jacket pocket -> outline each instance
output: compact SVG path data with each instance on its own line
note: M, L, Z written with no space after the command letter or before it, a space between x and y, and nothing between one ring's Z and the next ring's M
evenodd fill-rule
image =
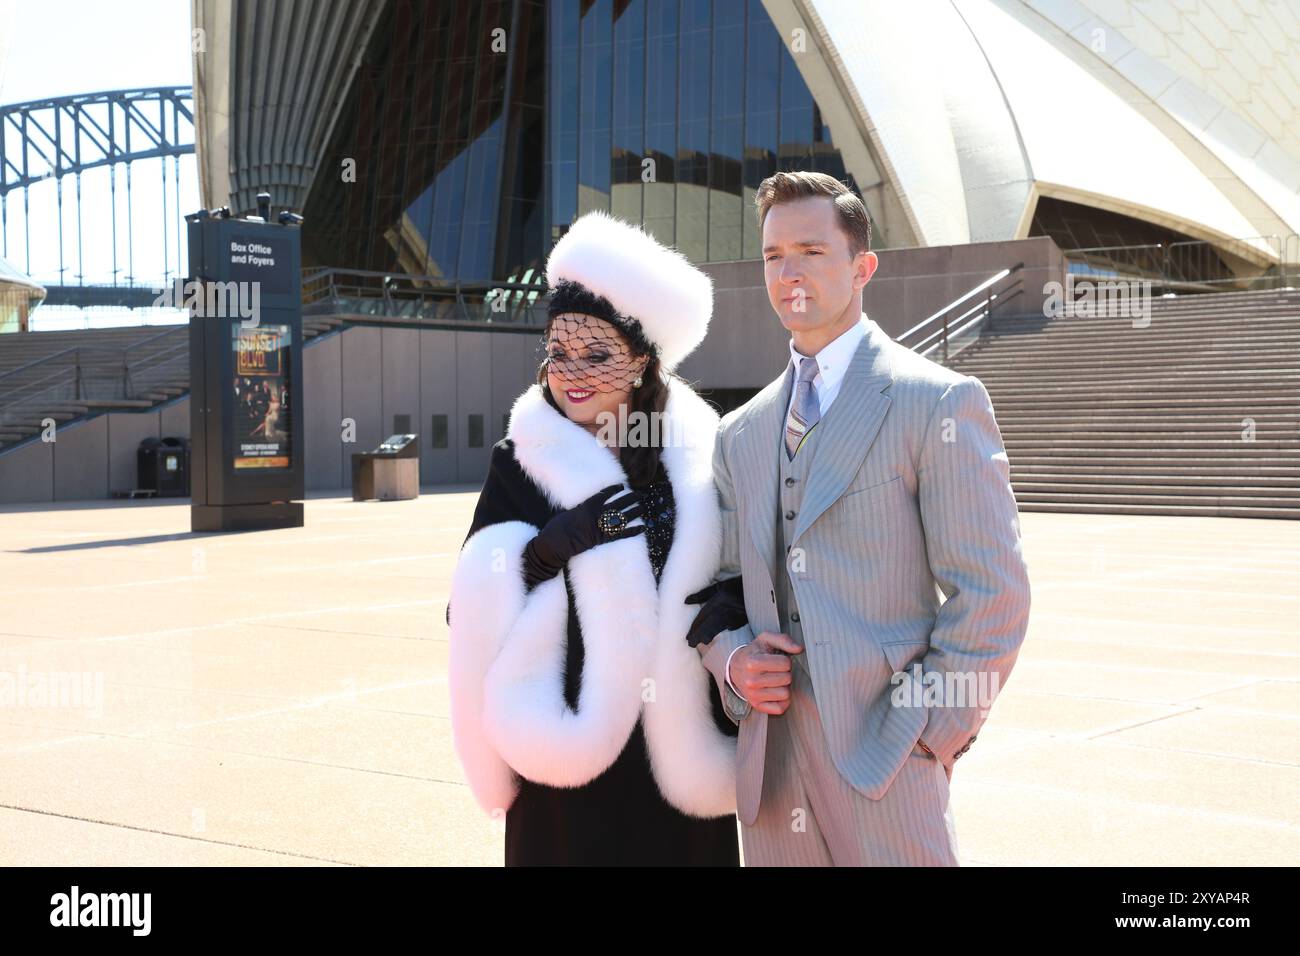
M892 673L908 671L911 664L920 661L928 651L929 643L925 641L908 640L884 643L879 645L891 668Z
M888 543L887 539L902 532L896 523L912 509L906 484L900 475L888 480L848 491L839 497L830 510L838 524L847 529L860 541L865 542L875 539L882 546Z
M839 497L841 501L866 495L875 495L897 490L893 486L897 483L902 481L902 476L895 476L883 481L857 488L852 487Z
M913 666L921 661L929 649L929 643L925 641L908 640L890 642L879 645L891 671L890 686L891 702L896 707L926 710L923 684L917 682ZM914 742L909 756L925 760L935 759L920 747L919 740ZM921 721L922 725L928 722L928 717ZM899 674L907 675L900 679Z

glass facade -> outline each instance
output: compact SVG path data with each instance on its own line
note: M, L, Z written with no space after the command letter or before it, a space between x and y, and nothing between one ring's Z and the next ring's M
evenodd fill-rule
M698 263L759 257L759 239L753 211L753 192L764 177L779 169L819 169L854 185L793 59L758 0L448 0L437 4L391 0L354 81L304 210L304 264L441 276L466 281L528 281L540 275L549 249L578 215L597 208L639 224Z

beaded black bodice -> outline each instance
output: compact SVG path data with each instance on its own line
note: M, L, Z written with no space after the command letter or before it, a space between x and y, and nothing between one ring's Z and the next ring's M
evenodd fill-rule
M661 477L641 490L645 507L644 519L647 527L645 534L650 561L657 584L672 544L675 522L675 505L670 481L665 477Z

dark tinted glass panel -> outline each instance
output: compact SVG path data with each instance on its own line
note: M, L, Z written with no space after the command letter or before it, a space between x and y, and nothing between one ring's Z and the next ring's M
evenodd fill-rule
M629 0L614 24L612 135L611 214L631 222L642 223L642 163L644 148L645 58L645 22L646 12L644 0Z
M776 158L778 146L779 68L782 45L780 38L768 19L760 0L748 0L745 106L745 143L743 173L744 198L747 210L752 210L753 194L764 178L776 171ZM756 218L751 212L743 218L743 258L756 258L760 256L761 246Z
M715 4L712 44L713 64L712 122L709 180L709 259L715 261L741 259L742 204L741 169L743 154L745 76L745 5L738 3L722 2Z
M304 207L304 265L439 275L467 280L509 279L541 267L547 248L544 231L543 95L546 88L545 5L538 0L391 0L385 5L347 95Z
M645 148L653 179L644 186L644 224L647 230L662 242L673 244L676 240L676 192L677 112L678 0L647 0L646 44Z
M552 0L549 5L550 25L549 115L550 129L550 177L552 202L551 221L558 226L567 226L577 215L579 74L580 28L580 0Z
M678 83L679 97L679 119L677 160L677 249L693 260L704 261L708 259L708 182L710 146L711 58L711 0L682 0L679 37L680 47Z
M781 75L780 116L778 165L781 170L795 170L809 168L813 135L813 98L799 76L798 69L787 47L782 43L780 47Z
M595 209L609 210L611 161L612 77L612 19L613 0L597 0L590 4L582 18L580 63L578 169L578 214Z
M586 209L608 209L700 261L758 257L759 242L752 201L758 183L777 169L819 169L851 182L829 128L760 0L387 0L340 110L304 206L304 265L439 275L471 282L537 278L554 241Z
M448 448L448 416L444 414L436 414L431 417L430 442L430 448L443 449Z
M545 165L545 114L546 10L541 0L521 0L515 36L516 50L508 91L509 121L506 128L501 171L501 201L497 216L496 255L499 267L494 279L530 281L539 273L546 248L544 188Z

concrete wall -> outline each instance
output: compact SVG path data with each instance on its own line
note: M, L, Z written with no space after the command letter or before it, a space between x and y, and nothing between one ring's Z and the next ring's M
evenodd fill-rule
M352 326L309 342L304 350L304 435L309 492L349 489L351 453L368 450L399 429L396 416L409 415L409 428L420 435L422 485L482 482L492 444L504 435L504 419L518 395L530 384L543 353L537 333ZM106 498L112 490L136 487L135 452L142 437L189 436L188 397L143 413L112 412L58 429L56 443L32 442L0 453L0 503ZM1016 314L1041 311L1046 281L1064 279L1064 258L1049 238L986 244L882 251L880 268L864 292L864 311L893 336L903 332L1004 267L1023 261L1023 295L1011 305ZM788 335L768 304L760 259L707 265L715 284L715 316L707 340L677 371L702 389L759 389L779 373L788 359ZM434 415L446 415L447 447L431 448ZM469 446L470 416L482 416L483 436L479 447Z
M1021 294L1007 305L1011 314L1041 313L1047 281L1064 281L1066 263L1059 249L1049 237L955 246L880 250L878 270L864 290L864 312L893 337L916 325L1001 269L1023 262ZM762 260L706 264L703 268L715 282L715 314L707 340L678 368L681 375L705 387L759 389L779 373L788 361L788 336L767 299Z
M308 491L350 488L352 453L369 450L399 429L398 416L409 416L409 429L420 436L422 484L477 483L485 476L491 445L504 436L503 417L528 384L541 357L539 337L536 333L470 332L450 330L353 326L309 343L304 350L304 389ZM434 415L446 416L447 447L432 448ZM470 416L482 416L483 435L480 447L469 446Z
M420 435L422 485L482 482L492 445L504 435L504 417L529 383L542 356L537 334L354 326L309 342L303 351L306 488L312 492L350 489L352 452L369 450L398 429L397 415L409 415L409 428ZM113 491L136 488L136 449L144 437L189 436L189 397L147 411L107 413L58 427L53 442L34 441L0 452L0 504L109 498ZM447 447L431 448L434 415L447 416ZM469 447L469 417L482 417L483 436L480 447Z
M1052 239L1044 236L1029 239L962 245L893 250L879 252L881 263L875 275L864 291L864 311L893 336L897 336L933 314L997 272L1021 262L1021 295L1007 304L1006 311L994 314L1040 314L1046 297L1045 284L1052 280L1063 282L1066 269L1065 258Z
M0 504L109 498L112 491L133 489L137 484L136 450L144 437L189 436L189 398L181 397L159 407L139 412L111 412L59 426L50 442L36 440L0 453Z

